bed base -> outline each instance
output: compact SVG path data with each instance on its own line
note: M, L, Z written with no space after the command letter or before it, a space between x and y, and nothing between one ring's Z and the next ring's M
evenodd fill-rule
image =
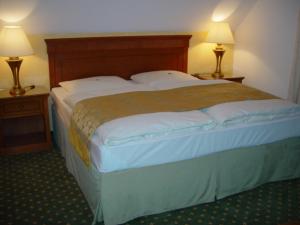
M217 153L193 159L160 165L107 173L100 173L92 166L89 170L72 149L68 142L60 140L67 140L66 130L61 119L58 114L54 114L55 131L57 144L64 152L68 170L73 174L85 196L95 216L94 223L102 221L107 225L119 224L141 216L154 214L209 202L256 187L264 183L289 179L300 177L300 137L295 137L272 143L253 147L241 148Z

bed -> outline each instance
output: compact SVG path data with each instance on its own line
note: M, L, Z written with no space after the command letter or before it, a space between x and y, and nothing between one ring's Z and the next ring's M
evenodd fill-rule
M50 81L52 89L52 107L53 123L55 140L65 157L68 170L73 174L86 198L94 215L94 223L102 221L107 225L120 224L140 216L153 214L213 201L250 189L267 182L289 179L300 177L300 115L286 116L279 119L252 125L218 130L218 132L200 132L193 130L166 142L163 138L152 142L148 145L141 141L136 144L127 145L126 151L120 146L108 148L104 152L108 152L112 162L118 162L117 157L112 157L114 152L123 152L122 158L127 160L126 167L119 163L105 163L103 158L110 158L105 155L95 155L91 165L87 166L74 150L69 141L68 130L69 122L72 111L64 100L67 96L66 92L59 87L59 82L98 76L117 75L128 80L134 74L151 71L176 71L187 72L187 60L190 35L164 35L162 36L137 36L51 39L46 39L49 59ZM143 160L139 160L135 157L130 158L128 152L132 151L139 152L144 150L143 155L151 155ZM222 145L229 143L227 151L215 151ZM99 146L91 144L92 152L98 152ZM202 155L196 155L197 148L201 148ZM242 140L248 143L234 145ZM102 161L101 165L97 164L97 160Z

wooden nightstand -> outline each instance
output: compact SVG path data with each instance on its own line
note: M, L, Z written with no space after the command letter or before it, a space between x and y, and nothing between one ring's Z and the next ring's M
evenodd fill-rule
M206 80L222 79L236 82L241 83L242 83L242 82L245 77L241 76L232 76L234 77L225 76L221 78L216 78L214 77L210 74L200 74L196 73L191 75L199 79Z
M49 92L46 88L40 87L35 87L35 88L26 92L25 95L14 97L10 95L8 90L0 91L0 154L12 154L37 151L49 149L51 148L51 140L49 124L48 99Z

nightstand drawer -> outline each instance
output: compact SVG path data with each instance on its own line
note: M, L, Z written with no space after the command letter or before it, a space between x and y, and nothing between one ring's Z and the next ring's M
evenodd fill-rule
M16 116L21 115L27 115L38 114L42 112L43 108L42 103L40 98L27 98L25 99L19 99L7 101L4 101L1 107L1 117L3 118Z

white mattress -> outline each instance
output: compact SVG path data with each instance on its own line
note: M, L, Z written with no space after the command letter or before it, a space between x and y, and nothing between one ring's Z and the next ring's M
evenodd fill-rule
M141 140L133 142L125 143L121 145L111 146L104 145L99 136L95 135L92 138L90 151L92 163L101 172L108 172L154 165L179 161L209 154L220 151L242 147L252 146L269 143L281 140L289 137L300 136L300 115L264 122L257 122L253 124L239 124L228 127L217 127L208 131L202 130L186 130L182 132L176 132L172 135L160 136L146 140ZM67 92L62 88L53 88L51 94L56 106L57 112L64 124L64 127L68 128L72 110L70 107L64 103L63 99L67 96Z
M58 115L60 116L63 121L65 126L68 127L69 127L71 115L72 115L72 110L64 101L64 99L68 96L68 92L66 91L61 87L52 88L52 89L50 93L50 96L52 100L55 104Z

